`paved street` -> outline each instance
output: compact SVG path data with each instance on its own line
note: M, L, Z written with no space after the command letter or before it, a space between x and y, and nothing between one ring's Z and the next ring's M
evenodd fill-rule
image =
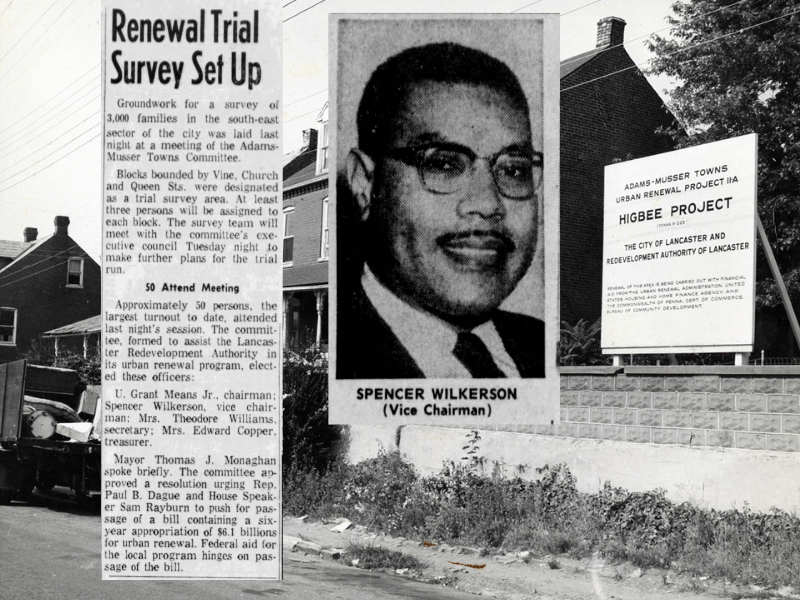
M99 512L80 509L71 499L52 495L47 497L35 495L33 505L13 503L0 509L0 600L27 598L39 600L63 600L68 597L83 600L184 600L191 597L200 600L228 600L259 596L278 596L287 600L336 599L348 600L437 599L452 600L474 598L470 595L385 574L365 571L318 559L285 555L284 582L236 581L205 582L101 581L101 533Z

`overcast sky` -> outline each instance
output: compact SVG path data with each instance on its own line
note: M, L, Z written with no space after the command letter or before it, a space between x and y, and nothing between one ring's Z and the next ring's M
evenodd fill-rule
M100 3L96 0L0 0L0 239L21 240L25 226L37 227L40 237L51 234L55 215L69 215L71 236L99 261L101 250L101 159ZM483 0L321 0L280 0L284 6L284 153L299 149L303 129L316 126L316 116L327 99L328 65L328 19L330 13L377 12L432 12L561 13L561 60L592 49L595 45L597 20L611 15L626 20L626 49L636 63L645 65L650 56L643 42L648 35L665 29L671 0ZM669 84L666 80L651 81L660 94Z

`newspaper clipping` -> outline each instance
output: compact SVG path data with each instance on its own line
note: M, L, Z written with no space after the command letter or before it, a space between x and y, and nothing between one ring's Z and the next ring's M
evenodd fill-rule
M280 161L281 38L280 5L275 2L125 2L108 0L103 9L104 118L103 237L103 432L102 549L104 578L279 578L281 572L280 383L281 245L279 219L281 200Z

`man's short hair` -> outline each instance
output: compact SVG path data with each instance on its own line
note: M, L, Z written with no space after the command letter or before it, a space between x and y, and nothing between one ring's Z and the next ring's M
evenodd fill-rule
M390 137L388 130L401 105L410 89L420 82L429 81L441 83L483 85L504 93L527 114L529 110L527 99L517 77L505 63L480 50L453 43L445 42L428 44L407 49L389 58L374 71L366 86L358 108L357 123L359 148L374 159L380 157Z

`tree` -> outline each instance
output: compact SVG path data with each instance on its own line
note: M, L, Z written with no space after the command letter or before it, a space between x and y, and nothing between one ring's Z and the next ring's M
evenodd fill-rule
M284 476L289 476L297 472L312 472L325 473L335 462L338 452L347 442L347 430L341 426L328 424L328 368L327 355L308 351L303 357L287 349L284 353L283 368L283 432L282 459Z
M800 69L800 7L795 0L696 0L691 2L680 1L672 5L674 15L667 18L671 28L669 37L652 36L648 44L656 57L649 72L674 77L679 83L670 93L669 106L683 127L668 131L680 148L756 132L759 140L758 210L794 304L800 301L800 83L797 74ZM771 313L781 306L780 297L763 255L758 252L757 308Z

